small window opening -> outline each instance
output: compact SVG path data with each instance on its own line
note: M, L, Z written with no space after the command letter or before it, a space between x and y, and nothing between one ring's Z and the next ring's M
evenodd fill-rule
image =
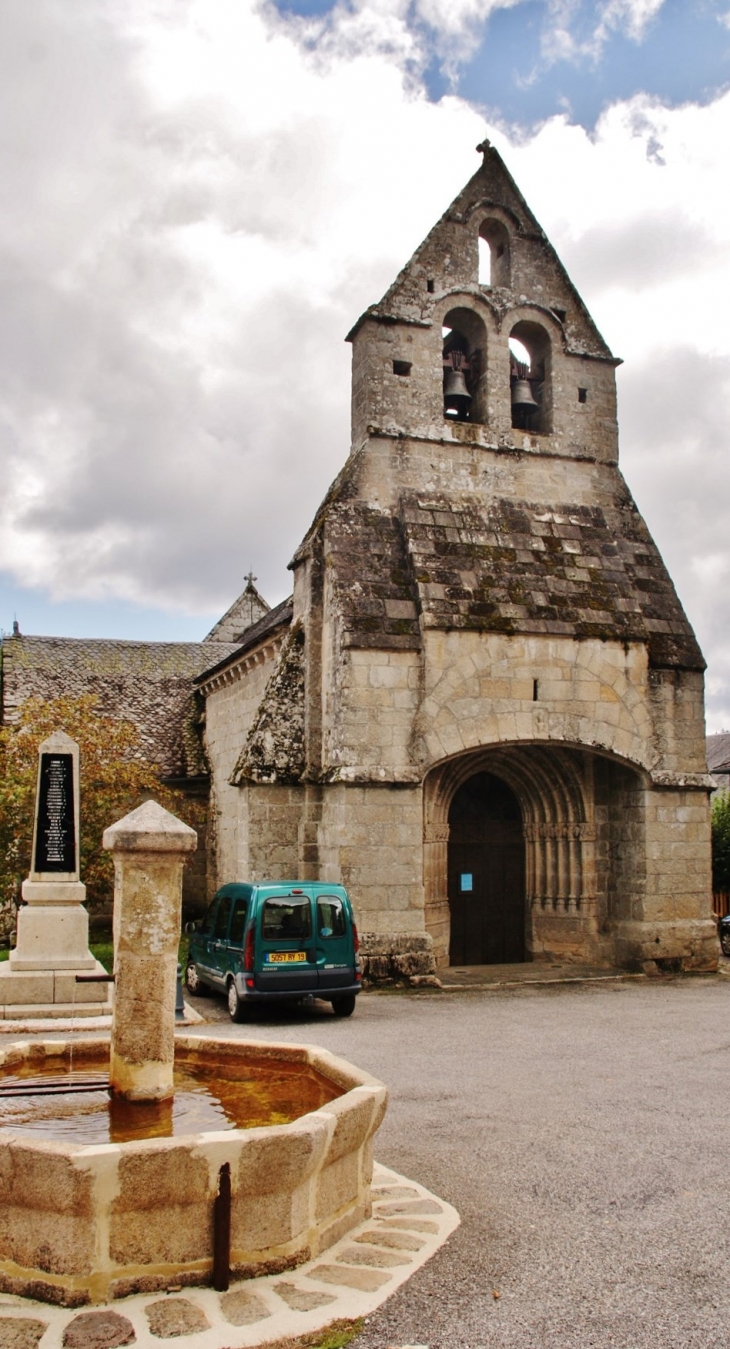
M533 681L533 701L536 702L538 701L539 693L539 682L536 677Z
M479 260L478 273L478 284L486 286L492 286L492 251L489 242L480 236L478 239L478 256Z
M393 360L392 364L393 368L393 372L396 376L403 377L409 377L412 367L412 363L400 360Z
M427 291L430 293L434 293L435 287L434 278L427 278Z
M583 404L587 403L587 396L588 392L586 388L580 387L578 389L578 399L579 403Z
M507 229L502 221L488 218L481 222L478 233L478 281L480 285L491 287L510 288L510 243Z
M552 312L561 323L565 323L566 317L566 310L552 306Z

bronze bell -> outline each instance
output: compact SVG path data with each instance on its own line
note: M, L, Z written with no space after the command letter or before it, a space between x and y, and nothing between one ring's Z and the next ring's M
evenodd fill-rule
M467 388L463 370L447 369L444 380L444 405L445 411L454 411L458 415L463 415L466 410L471 399L471 395Z
M511 397L511 402L512 408L520 408L530 412L539 408L539 404L534 398L529 380L521 378L516 380L512 388Z

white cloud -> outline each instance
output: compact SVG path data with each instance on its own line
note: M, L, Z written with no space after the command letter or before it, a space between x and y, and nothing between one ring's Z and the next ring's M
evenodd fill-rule
M454 97L430 104L419 85L422 39L408 27L406 4L366 4L340 14L313 47L316 21L289 22L250 0L80 0L75 6L8 0L0 61L5 212L0 228L0 359L0 567L59 596L113 596L200 612L226 604L251 564L270 599L286 593L285 565L348 448L349 352L342 339L358 314L379 296L478 163L473 148L486 129L477 111ZM558 117L516 145L498 127L488 130L578 284L608 342L627 362L619 373L623 465L711 660L712 688L730 690L726 559L730 534L730 461L725 450L730 384L730 338L722 300L730 285L730 224L725 205L725 149L730 137L730 94L705 105L667 109L643 96L609 108L592 135ZM612 22L648 23L651 5L616 8ZM421 0L421 17L449 26L441 0Z
M348 448L349 352L342 339L357 314L379 294L419 240L420 222L441 214L445 187L431 172L433 162L454 161L447 196L474 167L483 124L475 113L453 99L436 108L405 82L406 51L309 53L275 14L229 0L83 7L84 17L40 0L36 6L11 5L3 84L6 124L16 122L3 167L10 208L0 240L0 278L7 296L0 318L4 382L0 415L0 566L59 595L109 595L205 610L225 602L252 561L270 595L284 593L286 562Z
M601 14L601 23L606 29L623 30L635 41L641 41L649 25L665 4L665 0L610 0L600 6Z

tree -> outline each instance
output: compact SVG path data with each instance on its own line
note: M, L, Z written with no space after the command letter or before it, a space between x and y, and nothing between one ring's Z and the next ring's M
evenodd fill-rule
M730 892L730 791L721 791L714 796L711 803L713 891L717 892Z
M61 697L48 701L32 697L23 704L17 724L0 728L0 936L8 937L14 926L15 910L22 882L30 871L39 746L53 731L62 730L78 743L80 751L80 853L81 879L86 883L88 903L98 906L112 898L114 875L112 859L102 848L103 830L150 796L179 816L186 810L184 797L162 785L155 767L140 756L138 731L132 723L114 719L97 711L93 694L79 697Z

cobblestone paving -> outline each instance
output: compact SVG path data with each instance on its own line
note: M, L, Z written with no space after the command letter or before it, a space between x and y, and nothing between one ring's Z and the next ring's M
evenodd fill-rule
M288 1277L275 1276L241 1282L222 1295L204 1288L128 1298L102 1309L79 1311L52 1308L41 1303L0 1295L0 1349L119 1349L128 1345L141 1349L160 1349L174 1340L183 1349L247 1349L267 1341L307 1334L334 1321L364 1317L429 1259L459 1223L455 1210L398 1174L375 1165L372 1216L317 1259L301 1266ZM425 1207L434 1216L425 1234L419 1215Z

